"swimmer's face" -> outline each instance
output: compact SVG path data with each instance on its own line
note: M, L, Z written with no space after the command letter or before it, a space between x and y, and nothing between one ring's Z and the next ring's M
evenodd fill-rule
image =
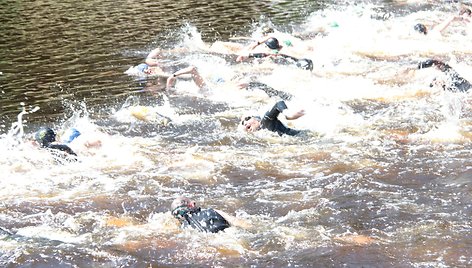
M196 206L196 202L188 198L184 197L179 197L174 200L171 206L172 211L178 207L185 206L189 208L195 208Z
M241 123L243 127L243 129L247 132L254 132L258 130L259 130L261 124L259 120L257 118L249 116L242 118Z

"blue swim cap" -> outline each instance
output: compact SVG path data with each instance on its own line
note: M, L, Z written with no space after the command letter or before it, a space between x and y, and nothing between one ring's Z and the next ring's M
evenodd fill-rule
M147 64L143 63L138 65L135 67L135 68L141 72L145 73L143 72L149 68L149 66Z
M42 127L36 132L35 136L35 140L43 147L47 147L48 145L56 140L56 135L54 131L51 128L47 127Z
M62 140L63 143L69 143L71 142L76 138L82 134L75 128L70 128L66 130L63 135Z

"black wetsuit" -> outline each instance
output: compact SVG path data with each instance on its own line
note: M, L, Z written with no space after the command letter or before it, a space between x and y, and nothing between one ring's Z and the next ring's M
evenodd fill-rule
M455 92L459 91L460 92L467 92L471 87L472 89L472 84L467 80L461 76L450 66L440 61L436 60L429 59L418 64L418 69L426 68L430 67L435 66L447 76L447 80L443 83L443 89ZM432 87L435 83L431 83L430 86Z
M77 156L77 154L68 146L64 144L52 143L51 143L46 146L45 147L45 148L62 151L74 156Z
M293 136L299 134L300 132L299 130L295 130L287 127L278 119L278 115L284 110L288 108L287 107L284 101L278 101L272 108L272 109L265 113L265 114L261 121L261 127L264 129L270 130L271 131L276 132L281 136L284 134Z
M311 59L304 58L300 59L290 56L284 54L280 54L281 57L285 59L285 62L292 63L297 67L305 70L309 70L312 71L313 69L313 63ZM284 63L282 62L281 62L282 64Z
M248 86L248 89L255 89L255 88L259 89L263 91L270 97L279 97L284 100L289 100L293 97L291 94L281 91L275 89L263 83L257 82L250 82Z
M299 68L312 71L313 69L313 63L311 59L304 58L300 59L288 55L282 54L278 54L258 53L250 53L249 56L251 58L264 58L273 55L279 56L274 59L274 63L285 65L294 65Z
M443 84L443 89L451 91L467 92L472 86L471 83L464 78L459 75L456 71L451 68L448 69L443 72L447 75L447 81L446 79L444 86Z
M200 231L205 232L216 233L230 227L230 225L226 219L213 209L209 209L201 210L201 208L196 208L194 209L188 210L184 213L180 214L183 219L182 222L183 227L187 227L189 226Z

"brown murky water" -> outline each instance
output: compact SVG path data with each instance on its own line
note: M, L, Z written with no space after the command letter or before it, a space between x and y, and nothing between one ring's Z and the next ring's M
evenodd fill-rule
M456 12L459 6L452 3L405 4L401 1L379 1L374 4L327 1L249 1L202 3L187 1L87 1L82 3L43 1L4 1L0 10L0 102L1 108L0 137L0 266L5 267L235 267L468 267L472 265L471 224L471 114L469 93L453 93L429 86L432 79L440 74L433 69L407 71L423 59L437 58L448 62L463 76L472 82L471 37L469 24L455 24L442 36L419 36L409 28L419 21L432 25ZM305 32L304 42L292 37L295 50L314 62L313 72L271 63L236 63L233 56L211 53L206 48L215 41L227 41L232 37L248 36L257 37L263 24L270 24L283 33ZM248 112L262 113L278 99L257 91L242 91L234 87L235 77L250 77L294 96L287 105L306 109L306 116L287 124L305 131L298 137L287 137L264 131L248 134L238 129L240 116ZM168 52L163 62L166 72L192 64L196 66L206 81L210 91L203 95L189 79L179 79L173 91L151 91L157 83L125 74L129 67L139 64L154 47L166 49L185 48L185 52ZM169 212L170 202L179 195L188 195L203 207L217 208L236 218L234 226L216 234L200 233L192 229L181 229ZM60 133L73 125L83 133L71 146L78 153L78 161L68 162L36 147L29 141L37 127L48 124ZM100 139L102 147L85 149L79 141ZM23 108L30 113L17 118ZM240 39L236 43L247 44L248 40Z

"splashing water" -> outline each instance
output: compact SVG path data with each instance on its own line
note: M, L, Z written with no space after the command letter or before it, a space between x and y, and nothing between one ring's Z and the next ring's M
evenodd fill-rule
M382 10L385 6L374 4L345 5L341 3L311 13L302 23L293 22L282 25L265 21L252 25L244 38L228 40L242 47L261 36L263 23L273 26L282 37L291 36L294 52L313 60L313 72L269 62L236 63L234 55L213 52L200 24L188 22L148 42L144 46L158 45L174 52L168 52L162 66L169 72L191 65L196 67L207 83L207 91L202 93L189 77L181 77L173 90L157 92L125 70L141 62L148 50L130 39L123 51L114 52L113 58L125 58L124 64L111 60L103 70L96 70L76 85L70 76L64 94L84 94L71 102L62 100L55 91L39 83L40 93L49 98L30 109L25 104L7 133L0 136L1 168L0 209L0 265L5 266L92 266L127 267L170 266L270 266L274 267L341 266L464 267L472 265L470 172L471 116L469 93L449 92L429 85L440 72L432 68L417 70L417 63L430 57L445 60L470 82L470 38L467 25L457 24L441 36L420 36L409 28L420 20L431 25L446 18L456 9L435 7L424 11L416 5ZM265 130L250 134L239 130L241 116L247 113L261 115L279 99L256 89L240 89L237 84L254 79L293 96L286 104L291 108L304 108L306 115L296 120L283 122L291 127L305 131L299 137L281 136ZM201 206L219 209L235 219L233 226L218 234L201 233L191 229L181 229L169 211L172 199L185 194ZM76 162L63 161L28 140L40 122L34 122L34 116L54 110L47 105L57 101L66 110L58 120L50 122L59 135L71 127L79 129L82 135L68 145L79 155ZM67 71L85 70L83 60L104 61L81 55L78 66L60 67ZM92 26L83 36L102 35L101 30ZM146 13L159 10L145 1ZM121 37L103 34L119 45ZM267 8L272 8L285 1L275 1ZM162 28L171 22L161 20Z

